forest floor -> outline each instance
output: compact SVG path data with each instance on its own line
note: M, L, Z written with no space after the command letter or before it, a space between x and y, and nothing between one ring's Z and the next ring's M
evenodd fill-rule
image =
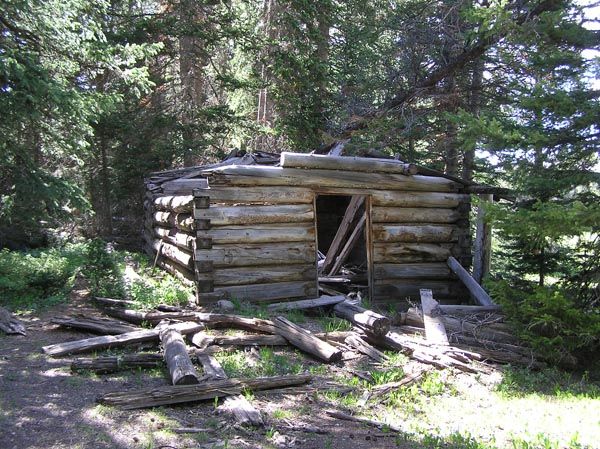
M49 322L53 316L94 312L81 290L74 289L69 302L37 314L21 317L27 326L28 336L0 336L0 449L92 448L96 449L273 448L337 449L418 448L480 449L509 447L519 449L600 448L600 389L597 384L553 371L535 374L522 370L496 370L488 375L471 375L449 371L431 371L421 382L374 403L363 404L360 399L365 387L352 373L369 371L375 380L381 372L381 382L395 380L394 376L420 368L401 356L396 360L402 368L376 367L363 360L354 361L351 369L339 365L325 366L289 348L258 353L276 372L312 372L317 378L314 383L333 381L357 388L356 393L346 394L325 391L301 394L256 394L250 400L264 415L266 426L260 429L239 427L212 402L144 410L127 411L96 404L96 397L105 393L166 384L166 373L161 369L107 375L75 374L69 370L70 358L51 358L42 353L41 346L82 338L87 335L58 328ZM328 409L341 409L400 427L402 431L383 430L333 418L324 413ZM223 356L221 363L233 375L259 370L247 363L247 352L237 351ZM184 427L203 428L203 433L179 434L173 430ZM322 430L319 434L289 429L303 424Z

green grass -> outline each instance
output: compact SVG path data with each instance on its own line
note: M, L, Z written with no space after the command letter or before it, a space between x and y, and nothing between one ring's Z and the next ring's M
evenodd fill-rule
M270 376L292 374L300 374L304 370L302 362L303 356L296 352L285 351L277 354L272 348L266 347L262 347L259 352L259 360L252 364L247 354L243 351L237 351L226 353L218 353L215 356L229 377L249 377Z
M353 324L344 319L339 318L335 317L330 317L324 316L317 319L322 328L324 332L331 333L329 332L346 331L351 330Z

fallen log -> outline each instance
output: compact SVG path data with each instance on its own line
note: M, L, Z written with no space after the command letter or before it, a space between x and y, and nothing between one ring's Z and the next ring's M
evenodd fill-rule
M263 426L264 422L258 410L254 408L250 402L242 395L226 397L223 404L220 408L233 415L237 422L243 425L247 424L257 426ZM215 358L209 355L199 355L198 359L202 365L205 373L212 379L228 379L227 374Z
M167 327L159 330L159 337L163 346L165 363L166 362L173 385L189 385L199 383L200 379L194 367L190 358L184 341L181 333L174 329Z
M207 335L203 333L198 333L193 335L191 340L194 345L201 348L211 345L234 346L283 346L288 345L288 341L283 337L279 335L247 335L221 336Z
M162 354L128 354L121 356L108 356L93 358L77 358L71 364L71 371L77 372L80 371L91 371L100 374L104 374L122 371L158 367L164 365L164 360Z
M448 265L464 284L471 294L474 299L482 306L492 306L494 303L488 294L462 266L454 257L450 256L447 261Z
M101 349L105 349L124 346L126 345L149 341L159 341L159 329L150 329L130 332L114 336L101 336L46 346L42 348L47 355L56 356L86 352ZM169 326L184 334L194 333L204 328L203 324L193 323L178 323Z
M390 424L365 418L357 417L349 414L334 410L327 410L325 413L329 416L339 419L349 421L360 423L375 427L382 430L390 430L396 432L404 432L401 428Z
M124 307L128 307L137 306L135 301L119 299L110 298L102 297L92 297L93 300L103 305L111 306Z
M6 308L0 307L0 330L7 334L15 334L26 335L26 331L24 325L10 313Z
M315 299L311 299L287 302L271 304L267 306L267 310L271 312L276 311L280 311L299 310L319 307L323 307L339 303L345 300L345 296L341 295L335 296L327 296L325 295Z
M342 351L334 347L328 343L321 340L306 330L295 324L283 317L279 316L274 320L275 330L277 334L282 336L293 345L304 351L317 357L326 362L333 362L340 361L342 357Z
M353 304L348 301L338 303L334 307L334 312L336 316L343 318L351 322L358 327L369 331L376 335L385 335L390 329L391 323L389 318L374 312Z
M388 359L388 357L380 351L375 348L362 339L359 335L355 333L351 333L344 341L347 345L355 349L359 352L366 355L377 362L382 363Z
M146 323L155 325L164 320L196 321L195 312L171 312L149 311L144 311L131 309L111 308L106 308L102 311L110 316L139 325Z
M116 335L141 330L140 328L118 321L104 318L84 317L55 317L50 320L51 323L64 327L88 331L105 335Z
M303 384L309 382L313 377L309 375L295 375L291 376L280 376L249 379L229 379L208 381L195 385L164 386L133 391L111 393L100 396L96 401L102 404L121 407L126 410L193 402L240 394L246 389L252 391L256 390L273 389Z
M439 309L446 315L470 315L484 313L502 313L502 308L498 305L485 306L463 305L438 305Z

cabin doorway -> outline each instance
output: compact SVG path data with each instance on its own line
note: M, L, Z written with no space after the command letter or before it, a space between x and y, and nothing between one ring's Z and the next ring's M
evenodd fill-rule
M367 236L368 223L367 212L368 197L364 195L323 195L316 196L316 221L318 252L318 272L319 288L322 293L331 295L355 293L364 298L369 295L369 283L370 275Z

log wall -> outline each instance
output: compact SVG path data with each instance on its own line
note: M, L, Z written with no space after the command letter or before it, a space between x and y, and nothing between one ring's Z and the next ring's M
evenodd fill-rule
M371 298L379 302L418 299L420 288L431 288L435 298L452 302L464 301L468 296L446 264L448 257L453 256L464 266L470 266L471 260L468 218L470 207L470 196L462 193L460 184L440 177L403 175L398 173L367 173L332 169L249 166L220 167L202 174L206 179L173 180L163 184L164 189L149 189L145 203L146 223L144 234L147 251L154 256L159 252L158 264L187 282L195 283L199 303L206 303L222 299L237 299L268 303L288 299L312 298L318 296L316 261L316 233L315 200L317 194L367 195L367 245Z

